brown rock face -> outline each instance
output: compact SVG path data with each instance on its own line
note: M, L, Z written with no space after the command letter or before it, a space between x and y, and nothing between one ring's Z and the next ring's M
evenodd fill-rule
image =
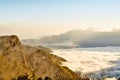
M17 36L16 35L13 35L9 36L1 36L0 39L0 49L11 49L9 48L14 49L16 47L21 48L21 44Z
M13 60L14 58L16 61L20 61L18 62L17 63L21 62L19 63L23 62L21 63L25 62L23 60L23 52L21 43L19 39L16 35L13 35L9 36L1 36L0 39L0 52L11 60ZM13 58L11 57L14 56ZM15 58L16 58L16 59L15 59Z

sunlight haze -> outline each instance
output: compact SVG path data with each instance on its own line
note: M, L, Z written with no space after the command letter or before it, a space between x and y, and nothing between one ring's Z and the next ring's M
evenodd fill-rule
M46 35L54 35L66 32L70 30L79 29L91 29L101 31L110 31L116 29L120 29L120 9L120 1L118 0L10 0L1 0L0 3L0 35L11 34L15 34L17 35L21 38L39 38Z

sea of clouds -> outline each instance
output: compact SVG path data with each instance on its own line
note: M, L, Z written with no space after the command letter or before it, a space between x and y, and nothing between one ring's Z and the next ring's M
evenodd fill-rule
M81 73L89 75L90 77L95 79L98 80L117 80L120 76L120 47L98 47L96 48L84 48L68 49L61 49L53 50L53 51L52 55L53 54L57 55L67 60L67 62L65 62L61 63L65 66L69 67L72 70L76 72L81 72Z

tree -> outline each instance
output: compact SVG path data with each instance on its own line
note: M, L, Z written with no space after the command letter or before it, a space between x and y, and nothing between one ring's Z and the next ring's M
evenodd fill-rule
M37 80L43 80L40 76Z
M46 76L44 80L52 80L50 77Z

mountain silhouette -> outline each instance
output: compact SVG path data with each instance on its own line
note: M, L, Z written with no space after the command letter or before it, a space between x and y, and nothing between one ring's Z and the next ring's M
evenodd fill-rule
M43 37L39 39L26 39L22 40L23 45L24 44L27 44L35 46L43 45L44 46L52 48L69 48L84 47L101 47L112 46L119 47L120 45L120 30L115 30L108 32L101 32L89 30L71 30L73 31L68 31L68 32L57 35L54 35Z

